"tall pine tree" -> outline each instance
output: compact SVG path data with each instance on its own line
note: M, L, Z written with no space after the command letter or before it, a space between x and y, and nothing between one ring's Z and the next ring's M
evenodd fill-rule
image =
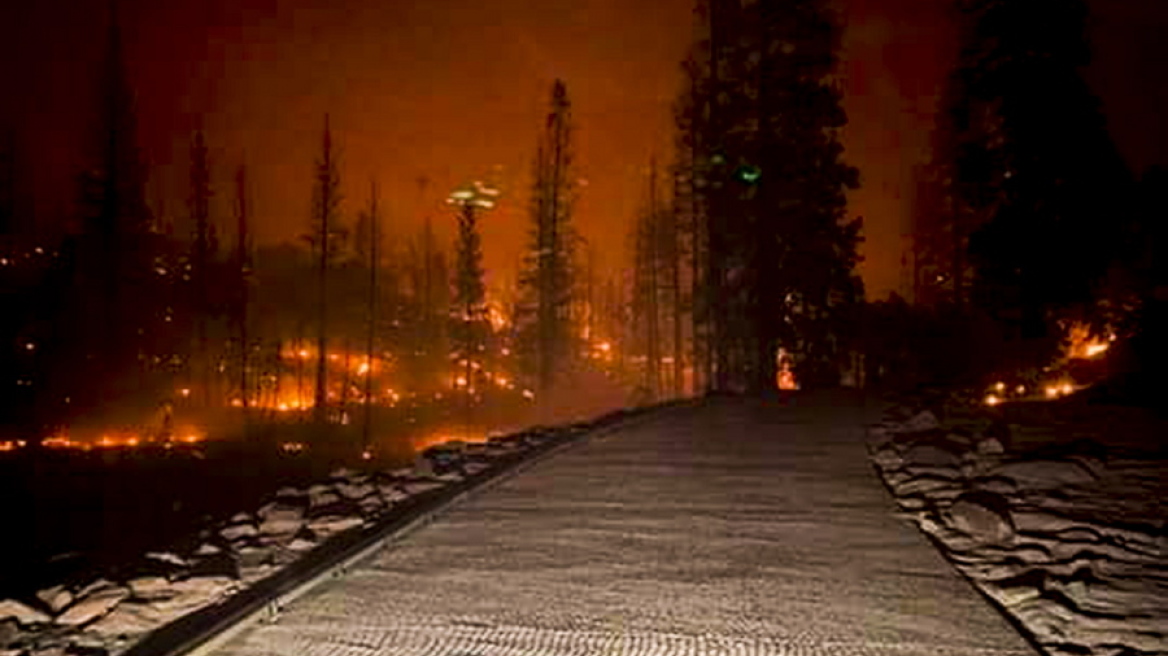
M1079 72L1091 59L1084 32L1087 10L1083 0L1042 0L1024 3L1013 0L961 0L958 5L966 22L967 35L951 85L947 119L952 127L953 215L972 224L969 250L975 273L973 300L1002 326L1007 337L1029 345L1019 349L1043 359L1050 353L1034 345L1055 346L1058 336L1053 323L1072 308L1090 308L1094 287L1117 257L1124 215L1123 199L1128 196L1128 173L1107 134L1099 107Z
M710 388L763 390L774 387L777 350L781 347L796 355L796 371L811 383L832 383L836 378L849 334L850 307L861 300L862 289L855 271L860 222L846 220L846 191L858 185L858 171L844 162L838 132L846 123L835 79L840 30L824 0L766 0L745 4L714 0L699 8L707 37L695 47L678 126L690 154L685 162L692 180L691 202L702 207L689 213L704 220L702 299L712 365Z
M556 79L552 88L549 113L538 141L531 200L531 245L520 284L525 294L525 305L534 311L534 354L537 386L543 391L550 390L559 372L570 365L569 359L573 352L571 341L570 316L574 280L572 275L576 241L571 221L575 197L575 184L572 176L573 164L571 107L565 83Z

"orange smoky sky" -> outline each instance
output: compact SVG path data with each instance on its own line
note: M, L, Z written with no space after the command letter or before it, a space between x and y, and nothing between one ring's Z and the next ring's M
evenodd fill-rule
M299 0L119 0L128 70L137 93L140 144L151 166L150 204L183 231L189 142L193 130L203 127L212 150L219 216L226 226L231 174L238 165L247 164L259 238L266 242L293 239L307 230L313 165L327 111L341 152L344 219L352 221L367 199L371 180L377 182L391 239L413 234L429 215L446 241L452 240L454 219L442 201L457 185L485 177L501 186L505 200L482 220L488 284L497 290L514 280L528 228L526 201L535 144L554 78L567 81L576 127L576 177L585 182L577 211L579 229L595 248L598 268L612 272L623 264L629 222L644 199L649 158L669 160L672 136L671 104L680 84L679 63L693 35L692 0L547 0L539 2L458 0L415 2ZM841 71L850 123L845 133L848 160L861 168L864 188L852 194L850 213L866 217L863 274L871 296L881 296L898 286L903 230L912 194L911 168L924 157L939 83L953 60L953 31L942 0L836 0L846 25ZM0 11L0 51L9 99L0 105L0 120L15 125L40 221L58 221L68 214L85 150L94 140L92 118L108 13L108 0L78 0L66 3L7 3ZM1111 81L1112 95L1122 96L1123 86ZM1119 18L1113 31L1137 19ZM1129 60L1113 55L1116 67Z

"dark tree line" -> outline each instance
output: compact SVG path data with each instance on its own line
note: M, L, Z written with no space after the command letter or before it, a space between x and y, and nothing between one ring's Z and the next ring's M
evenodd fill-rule
M973 357L937 368L931 374L948 380L969 379L1003 367L1038 367L1051 361L1070 321L1089 323L1099 334L1145 335L1158 305L1153 292L1163 279L1152 258L1163 248L1162 217L1157 208L1155 171L1137 184L1109 138L1099 104L1080 74L1091 58L1086 34L1087 8L1083 1L957 0L954 4L961 29L958 63L943 86L931 161L919 169L913 256L913 299L936 327L959 324L980 326L978 332L958 331L937 350L963 349Z
M31 230L31 215L19 201L22 162L10 140L0 142L0 294L7 311L0 320L0 366L5 392L0 403L0 425L20 439L44 437L83 418L102 417L107 424L139 423L165 405L272 410L297 387L307 391L320 419L337 420L351 400L376 394L395 400L409 391L426 398L451 386L450 338L462 323L452 316L451 301L464 302L464 267L452 273L428 223L420 235L400 235L397 243L381 248L385 233L377 227L376 203L359 215L352 232L344 220L337 150L326 119L319 154L313 168L314 194L306 235L298 242L254 249L249 230L254 211L242 166L229 184L216 184L223 170L214 159L214 136L198 131L191 138L187 213L191 234L174 234L170 217L147 206L145 190L148 167L138 148L132 88L125 76L116 18L111 25L107 60L98 83L98 108L89 166L79 178L79 193L73 217L59 234ZM390 375L376 386L354 373L362 358ZM315 354L343 352L340 365ZM296 357L312 343L312 357Z
M776 354L781 347L795 356L797 375L808 385L836 383L855 338L855 306L862 301L862 286L854 271L861 222L846 220L846 191L859 185L858 171L845 163L838 133L847 120L840 104L840 88L833 78L838 58L840 28L826 3L817 0L738 2L713 0L698 7L705 34L682 66L687 82L677 102L678 137L676 227L688 229L681 240L689 250L692 315L692 359L707 391L773 389L777 373Z

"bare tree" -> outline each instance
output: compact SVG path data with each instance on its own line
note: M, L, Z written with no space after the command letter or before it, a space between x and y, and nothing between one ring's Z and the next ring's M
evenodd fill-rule
M325 119L321 153L316 165L316 185L313 212L313 242L318 260L317 269L318 300L317 305L317 331L316 340L318 353L314 394L314 419L321 424L327 417L328 396L327 391L327 316L328 282L331 254L330 239L333 235L341 197L339 189L340 184L336 154L333 147L328 114Z

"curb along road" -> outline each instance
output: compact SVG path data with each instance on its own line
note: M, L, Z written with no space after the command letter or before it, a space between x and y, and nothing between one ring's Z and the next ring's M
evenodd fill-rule
M489 490L548 458L596 439L638 424L662 411L686 405L686 400L642 408L616 411L592 421L554 427L548 440L522 452L497 459L490 468L451 485L405 499L384 518L367 527L336 535L294 563L219 603L188 614L153 631L122 652L120 656L207 656L245 629L257 623L274 621L285 606L325 582L342 577L354 567L433 521L445 510L476 494Z

